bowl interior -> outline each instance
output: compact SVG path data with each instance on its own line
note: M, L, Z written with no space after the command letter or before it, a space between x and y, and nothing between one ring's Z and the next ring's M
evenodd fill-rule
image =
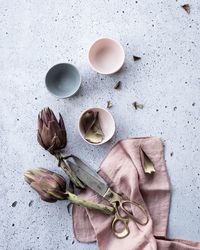
M59 97L67 97L73 95L79 89L81 80L80 75L78 71L74 65L68 64L62 63L64 64L59 64L52 67L48 72L46 76L46 85L48 90L53 94Z
M111 114L107 111L101 108L92 108L88 109L81 114L79 122L79 129L81 136L84 140L90 144L95 145L99 145L104 143L111 139L115 131L115 123L113 118ZM104 134L104 138L102 142L98 144L96 144L89 142L84 138L85 134L85 132L82 123L82 118L85 113L89 111L97 112L99 113L98 116L100 125L102 130Z
M115 41L111 39L105 38L104 38L97 40L91 47L89 53L89 59L90 63L95 70L100 73L105 74L109 74L113 73L117 71L122 67L124 60L124 51L121 45Z

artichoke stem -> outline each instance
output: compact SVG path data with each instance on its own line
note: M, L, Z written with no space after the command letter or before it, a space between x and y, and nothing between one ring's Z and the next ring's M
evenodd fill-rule
M54 154L54 155L59 162L59 165L69 177L70 179L76 186L77 187L84 189L85 188L84 184L80 181L74 172L70 167L62 158L61 154L58 152Z
M66 196L67 200L68 200L74 204L90 209L94 209L102 213L107 214L109 215L114 213L114 209L113 207L102 204L95 203L81 198L79 196L75 195L70 192L65 192Z

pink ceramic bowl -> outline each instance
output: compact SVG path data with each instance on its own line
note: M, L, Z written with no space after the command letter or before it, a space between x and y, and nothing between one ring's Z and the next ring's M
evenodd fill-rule
M108 38L103 38L96 40L92 45L89 50L89 56L88 54L90 64L93 69L97 72L103 74L112 74L118 71L122 66L124 62L125 56L125 54L123 48L120 43L112 39Z
M84 141L85 141L89 144L94 145L99 145L103 144L111 139L115 132L115 123L113 117L110 112L102 108L88 108L81 113L79 120L79 132ZM82 120L83 114L84 114L89 111L99 112L98 116L101 128L104 134L104 138L101 143L96 144L88 141L84 138L85 132L82 125Z

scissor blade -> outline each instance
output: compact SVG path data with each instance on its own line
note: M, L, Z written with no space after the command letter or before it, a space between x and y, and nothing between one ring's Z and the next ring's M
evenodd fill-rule
M71 168L75 173L78 178L86 185L94 191L100 195L103 196L106 192L108 188L108 186L104 179L99 175L98 174L95 170L90 167L77 157L75 156L71 156L72 161L68 159L67 161Z

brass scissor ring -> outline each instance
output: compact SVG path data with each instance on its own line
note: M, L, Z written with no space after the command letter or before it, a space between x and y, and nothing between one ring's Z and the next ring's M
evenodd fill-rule
M116 214L115 212L114 218L112 222L112 230L115 236L120 239L124 238L128 236L130 232L128 225L128 217L122 217L119 213L118 208L116 204L113 204L115 208ZM120 222L123 224L123 228L121 230L117 230L117 223Z

